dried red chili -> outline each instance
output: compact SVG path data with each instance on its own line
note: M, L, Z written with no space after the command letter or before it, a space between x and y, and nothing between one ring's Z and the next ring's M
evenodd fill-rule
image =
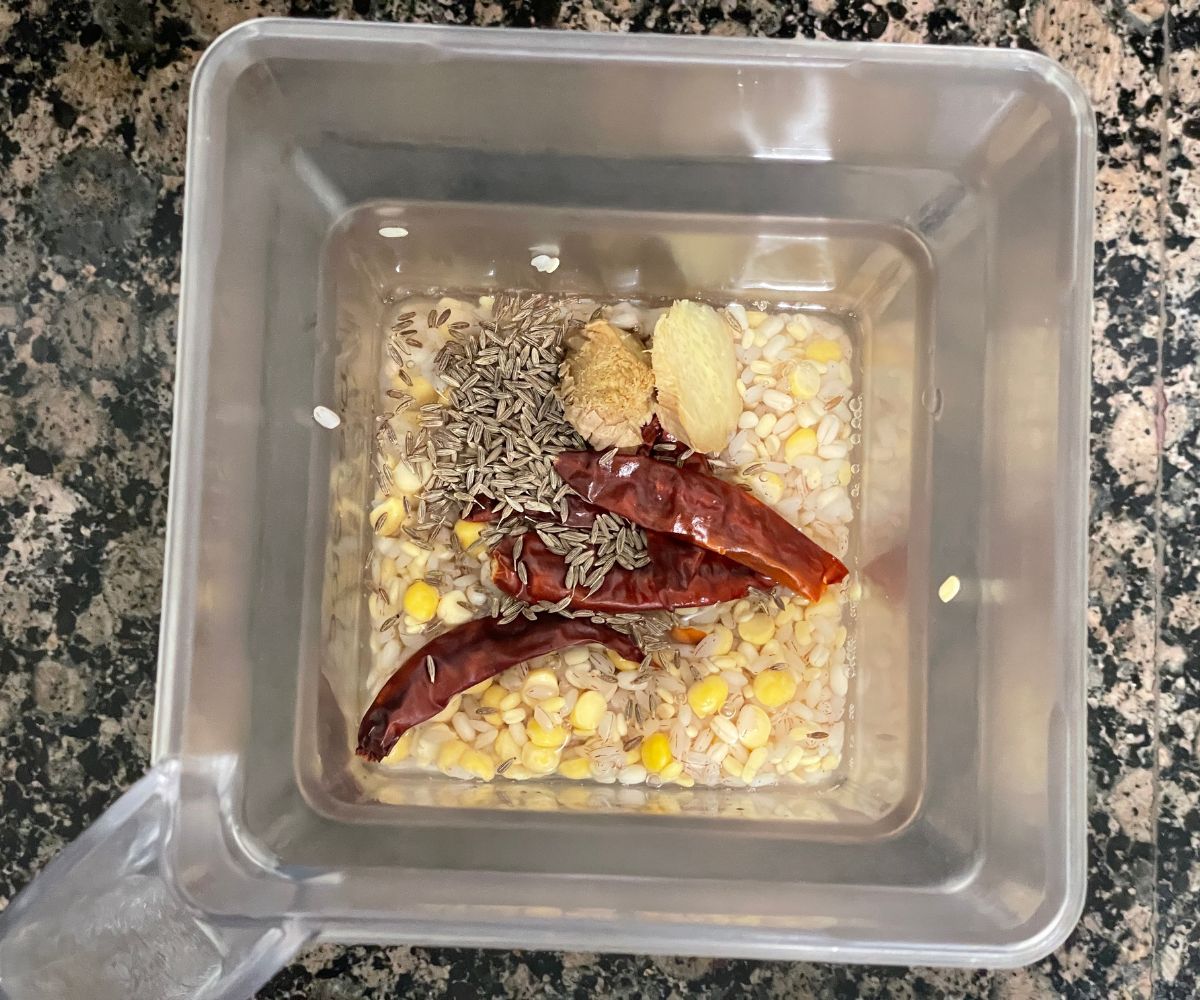
M642 429L643 445L637 450L638 454L654 457L664 461L673 461L679 466L703 473L711 472L711 466L707 456L702 453L692 451L687 445L667 434L661 425L658 416L654 415Z
M649 564L633 571L616 565L608 572L598 588L590 594L585 587L573 588L571 608L621 612L705 606L744 597L751 587L769 588L772 582L746 566L666 534L647 532ZM536 533L525 534L520 559L528 582L520 580L513 559L515 539L507 538L494 550L493 579L500 590L529 603L541 601L557 603L567 596L565 559L549 550Z
M610 627L584 619L544 616L531 620L522 617L501 625L496 618L477 619L452 629L435 638L406 660L383 686L364 715L358 731L357 755L376 762L388 754L405 731L442 711L456 695L520 662L555 650L592 643L607 645L626 659L640 661L644 655L634 640Z
M840 581L848 574L845 566L768 507L737 486L708 475L643 456L604 456L591 452L564 452L555 459L556 471L584 500L623 516L649 530L668 533L746 565L814 601L820 598L826 585Z

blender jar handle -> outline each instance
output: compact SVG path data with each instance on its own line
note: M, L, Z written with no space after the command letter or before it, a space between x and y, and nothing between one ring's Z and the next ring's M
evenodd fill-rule
M0 999L15 1000L244 1000L251 996L313 936L309 928L288 919L269 924L215 920L187 906L172 887L164 861L179 784L179 762L163 761L150 771L44 869L0 914Z

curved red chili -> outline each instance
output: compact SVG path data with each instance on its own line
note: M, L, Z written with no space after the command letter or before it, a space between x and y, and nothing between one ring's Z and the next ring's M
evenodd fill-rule
M770 588L773 582L749 568L717 554L665 534L647 532L649 564L633 571L616 565L607 574L596 591L589 593L586 587L574 587L569 607L613 612L642 611L704 606L745 597L751 587ZM507 538L493 551L493 580L500 590L529 603L541 601L557 603L567 596L565 558L550 551L537 534L529 531L524 537L520 560L526 571L527 584L518 577L513 558L515 539Z
M371 761L383 760L406 730L430 718L446 707L454 696L512 666L551 651L595 642L609 647L628 660L641 661L644 656L636 641L608 626L582 619L543 615L532 621L522 617L501 625L496 618L479 619L460 625L431 640L402 664L381 688L363 717L358 732L357 754Z
M779 514L737 486L702 473L638 455L602 455L592 452L565 452L557 456L555 464L558 475L586 501L623 516L649 530L672 534L746 565L814 601L820 599L826 585L841 581L849 572L842 562L805 536Z
M706 473L711 472L711 465L706 455L693 451L682 442L674 438L665 432L657 415L653 415L650 421L642 429L643 445L637 449L637 454L656 458L660 460L673 462L678 466L690 469L697 472Z

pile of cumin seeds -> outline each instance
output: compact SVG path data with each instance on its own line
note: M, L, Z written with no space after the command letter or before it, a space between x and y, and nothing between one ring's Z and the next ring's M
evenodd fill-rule
M384 349L396 369L396 377L405 385L406 389L390 388L384 392L391 409L376 416L376 446L372 461L374 479L379 492L386 496L391 495L393 488L393 474L387 462L382 460L382 452L384 444L390 444L392 449L407 458L409 450L398 435L392 421L401 414L410 409L414 401L410 391L413 381L406 369L412 367L409 351L423 347L413 328L416 312L408 311L398 316L389 330Z
M413 536L429 539L478 504L492 507L498 516L484 528L483 543L491 547L507 536L536 530L547 546L568 562L568 585L594 591L614 565L634 569L648 564L644 532L631 522L612 514L600 515L589 529L568 525L568 487L554 471L554 457L561 452L588 447L565 418L559 394L559 373L572 314L565 302L538 295L503 295L496 297L492 318L474 332L454 331L436 358L437 371L445 388L445 401L420 407L420 427L410 450L427 458L433 470L419 499ZM519 575L524 568L518 547L515 557ZM565 603L535 609L562 611Z

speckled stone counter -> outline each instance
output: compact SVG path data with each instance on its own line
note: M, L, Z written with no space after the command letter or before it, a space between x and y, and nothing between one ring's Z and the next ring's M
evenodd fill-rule
M315 948L277 976L261 995L272 1000L411 996L614 997L1193 997L1200 994L1200 669L1189 665L1200 623L1197 474L1200 401L1196 356L1200 338L1200 181L1191 169L1200 151L1200 4L1104 0L718 0L424 0L285 3L273 0L0 0L0 632L0 906L144 770L148 756L167 479L187 87L199 54L218 32L246 18L269 13L626 31L820 37L1024 47L1050 54L1077 75L1094 100L1100 134L1093 346L1089 715L1089 892L1082 923L1060 951L1032 968L1006 972L885 969L623 956L327 946Z

